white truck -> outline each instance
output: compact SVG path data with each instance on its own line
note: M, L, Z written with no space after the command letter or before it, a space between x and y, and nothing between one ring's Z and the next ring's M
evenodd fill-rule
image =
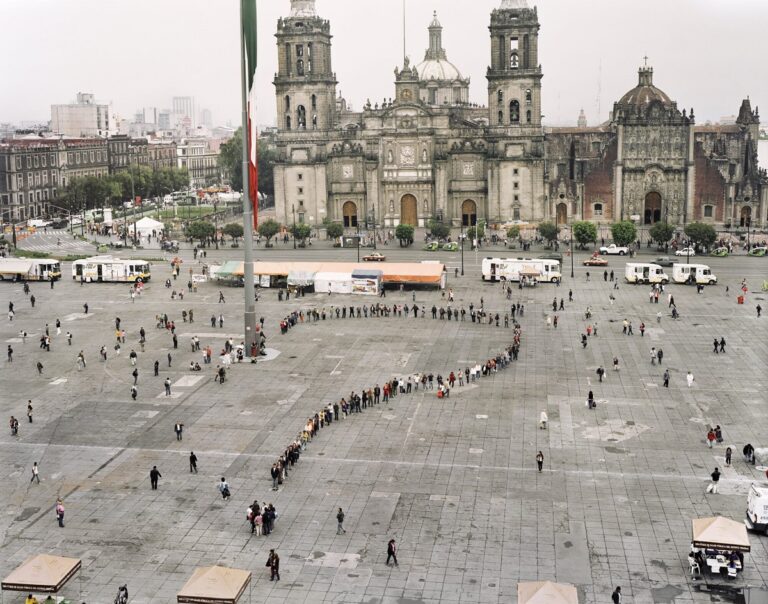
M664 272L662 267L656 264L650 263L627 263L625 267L625 278L628 283L641 284L649 283L650 284L656 284L658 283L665 284L669 282L669 277Z
M501 281L508 281L519 282L523 276L539 282L545 282L558 283L562 278L559 260L554 259L510 258L503 259L487 257L482 260L482 280L494 282Z
M707 285L717 283L717 278L711 271L709 265L699 264L674 263L672 269L672 278L675 283Z
M752 483L750 487L747 499L747 506L745 523L748 530L757 532L761 532L768 536L768 484L762 484Z
M629 248L624 246L618 246L615 244L611 244L608 246L603 246L599 248L600 255L619 255L621 256L629 254Z

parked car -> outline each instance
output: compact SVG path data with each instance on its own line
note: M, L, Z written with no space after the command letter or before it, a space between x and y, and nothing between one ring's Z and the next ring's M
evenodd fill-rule
M594 255L589 258L583 261L583 266L608 266L608 260L604 258L599 255Z
M749 255L751 256L760 257L766 256L766 253L768 253L768 248L766 247L758 246L760 247L754 247L749 251Z
M600 254L605 255L619 255L621 256L630 254L628 247L620 246L615 245L617 244L611 244L608 246L603 246L599 248Z
M374 252L370 254L363 257L363 261L376 262L386 261L386 256L385 256L379 252Z
M459 247L459 246L458 242L447 242L449 243L445 243L442 247L442 250L447 251L458 251Z
M676 257L677 256L696 256L694 248L690 247L686 248L683 248L675 252Z
M718 247L712 251L710 255L713 256L720 257L724 257L729 255L729 252L727 247Z
M425 251L437 251L439 248L439 243L434 241L425 245L423 249Z
M671 267L675 263L674 259L667 256L661 256L654 259L652 263L664 267Z

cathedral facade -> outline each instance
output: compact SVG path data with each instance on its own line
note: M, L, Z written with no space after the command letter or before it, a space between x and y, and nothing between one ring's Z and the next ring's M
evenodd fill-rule
M537 11L524 0L505 0L490 15L491 55L486 75L488 96L485 107L469 103L469 81L448 59L437 14L428 27L429 45L422 62L412 65L408 59L394 71L394 98L352 112L338 96L331 60L331 24L317 15L314 0L291 0L291 13L277 22L278 70L275 77L278 129L274 182L277 220L284 224L302 222L317 226L332 220L352 229L375 223L388 228L401 224L425 226L432 217L454 226L475 224L479 220L496 223L552 221L563 227L576 219L608 224L628 219L645 226L662 220L679 226L694 221L709 222L718 227L765 226L768 203L768 176L757 167L758 112L744 99L734 125L696 126L693 109L682 109L653 84L653 68L641 66L636 86L615 103L609 121L589 129L582 118L574 128L545 128L541 122L541 66L538 61L539 24Z

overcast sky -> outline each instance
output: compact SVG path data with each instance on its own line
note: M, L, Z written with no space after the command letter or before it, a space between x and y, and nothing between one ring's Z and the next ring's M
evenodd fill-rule
M119 115L129 118L141 106L169 107L173 96L195 96L198 108L210 107L216 124L240 121L238 0L0 0L0 23L5 24L0 39L0 122L50 119L50 104L71 102L78 91L93 92L100 100L111 101ZM646 54L655 71L654 82L682 107L694 107L698 123L737 113L741 99L748 96L768 114L768 79L765 75L768 52L768 0L542 0L538 5L541 26L539 48L544 77L542 99L546 124L573 124L583 106L590 124L606 120L614 101L637 83L637 69ZM331 21L333 37L333 64L340 90L356 110L369 98L374 102L394 95L393 68L402 63L402 0L316 0L318 15ZM406 0L406 49L413 62L421 61L428 43L427 28L435 9L444 28L443 41L448 57L471 82L471 101L487 105L485 72L489 61L489 14L502 0ZM275 106L272 80L276 67L275 29L278 16L289 14L290 0L259 0L259 124L275 124Z

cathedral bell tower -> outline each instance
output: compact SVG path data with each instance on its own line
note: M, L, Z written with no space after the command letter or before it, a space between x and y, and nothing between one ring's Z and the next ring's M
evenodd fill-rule
M289 16L279 20L276 34L278 51L278 71L274 79L276 94L278 128L282 131L325 130L333 128L335 120L336 79L331 66L331 43L330 22L317 17L314 0L291 0L291 11Z
M490 25L491 45L491 62L487 72L488 88L488 104L490 111L490 122L492 126L503 127L530 126L541 127L541 83L542 73L538 61L538 33L540 28L536 8L529 8L526 0L502 0L501 6L492 12Z

